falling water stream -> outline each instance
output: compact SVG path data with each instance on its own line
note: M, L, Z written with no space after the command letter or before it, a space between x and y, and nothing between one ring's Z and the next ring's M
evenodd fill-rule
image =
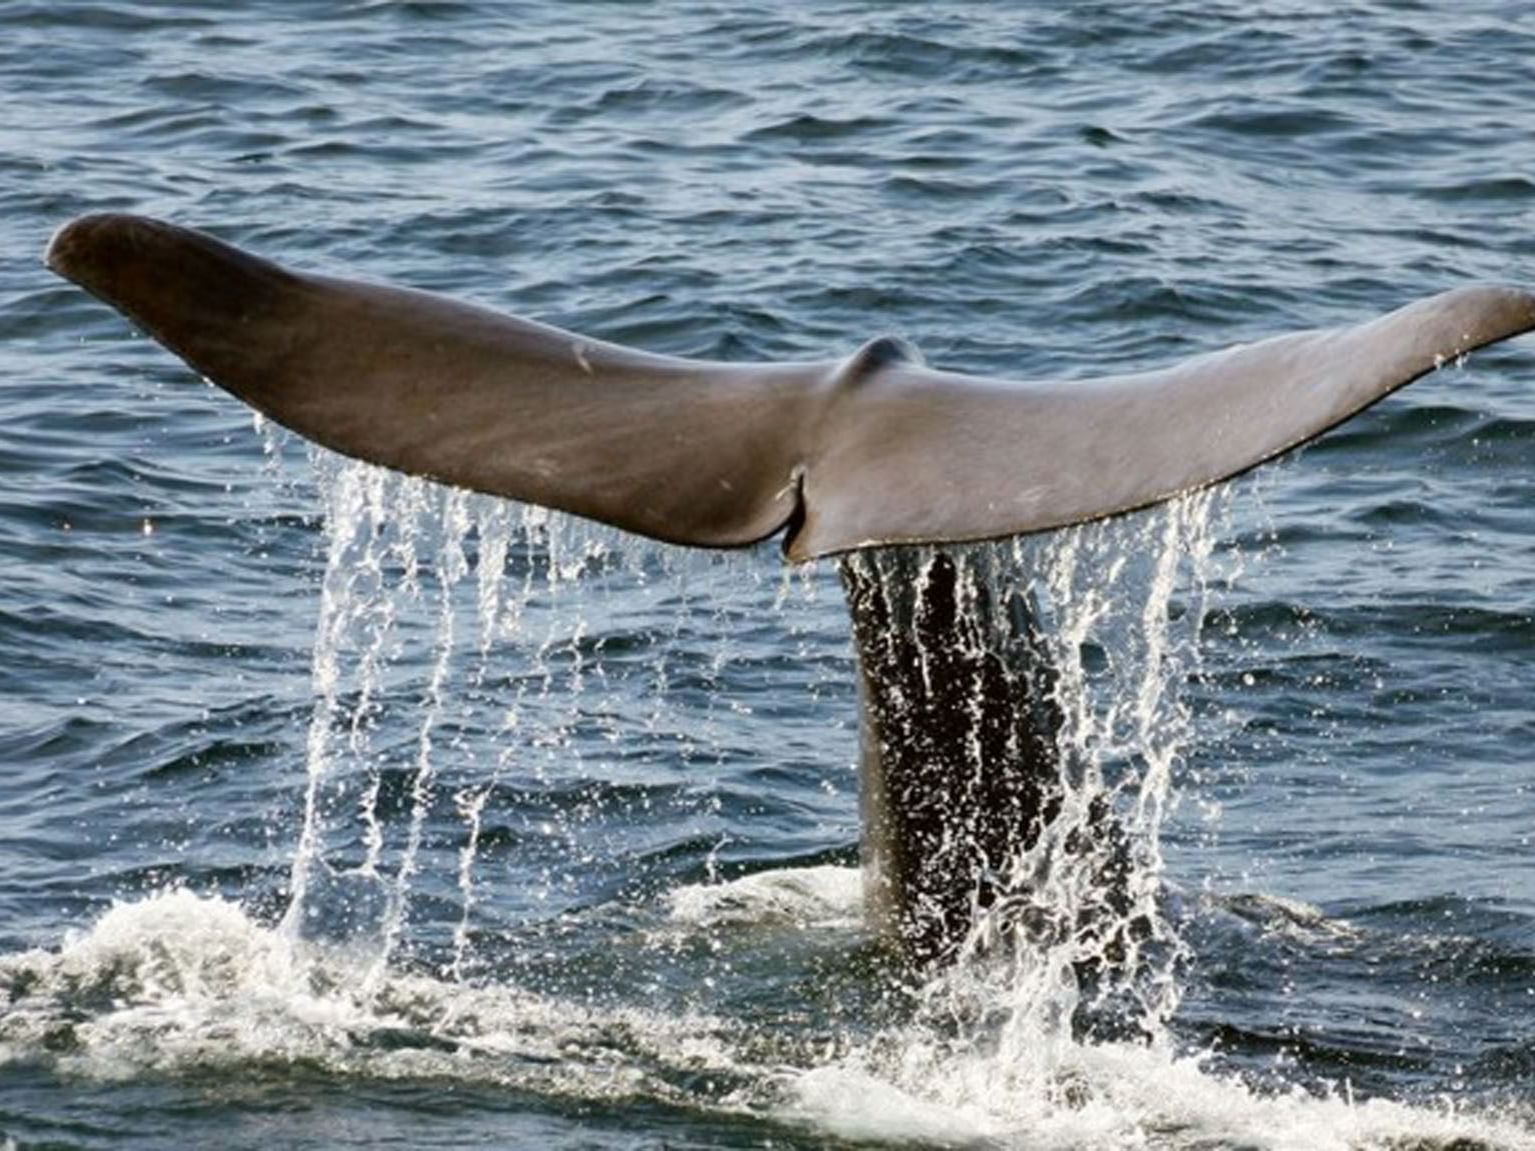
M387 966L405 930L428 817L447 789L464 825L456 875L461 904L450 967L464 970L475 894L476 854L485 802L511 764L522 762L539 775L548 749L568 746L568 730L602 708L603 667L600 645L589 655L585 641L598 610L586 594L616 569L629 578L685 581L690 556L537 509L520 508L393 476L374 468L322 458L327 550L316 642L303 823L293 861L287 931L324 937L370 931ZM1021 582L1044 610L1061 711L1063 812L1036 846L1013 861L1018 898L1035 902L1035 917L1066 923L1079 918L1104 859L1061 849L1066 838L1091 837L1090 809L1107 797L1126 820L1132 857L1130 917L1151 927L1146 939L1169 957L1150 973L1136 955L1123 968L1152 981L1136 997L1142 1024L1151 1029L1176 1007L1176 937L1158 911L1161 865L1158 834L1191 718L1175 689L1197 666L1199 606L1170 611L1181 572L1188 571L1197 597L1208 584L1214 539L1211 495L1203 493L1123 525L1088 526L1043 539L956 548L966 568L1001 588ZM393 656L423 637L431 650L425 682L414 686L410 739L384 748L374 743ZM1069 984L1063 973L1085 959L1066 941L1060 949L1019 948L1011 984ZM501 709L498 747L470 748L457 734L468 711ZM1010 905L978 923L960 968L989 967L997 916L1020 914ZM485 690L492 662L525 664L510 700ZM388 772L394 772L403 803L394 821L381 814L380 799ZM667 705L665 660L649 668L657 708ZM519 580L507 581L507 560L515 548L527 557ZM417 617L419 636L401 634L405 616ZM678 615L709 609L682 598ZM715 659L730 658L723 636ZM457 786L444 777L450 762Z

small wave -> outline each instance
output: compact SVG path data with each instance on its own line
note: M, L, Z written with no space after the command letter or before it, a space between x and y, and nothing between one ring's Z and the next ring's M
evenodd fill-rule
M951 83L956 79L980 79L994 75L1016 76L1041 70L1053 64L1052 56L1034 43L1002 43L975 35L969 42L938 35L936 29L914 26L897 29L866 28L823 35L806 44L805 52L825 56L840 64L878 74L889 74L908 79L914 76L942 77Z
M846 118L824 117L807 112L793 115L758 128L749 133L746 138L752 141L777 141L784 140L803 146L863 137L889 126L888 121L877 117L850 117Z
M1498 204L1513 204L1528 203L1535 198L1535 180L1521 174L1509 173L1504 175L1477 179L1462 179L1430 185L1416 191L1419 197L1426 200L1448 203L1460 203L1480 201Z
M1266 933L1291 937L1304 942L1337 942L1361 939L1363 933L1347 920L1327 916L1322 909L1301 901L1278 896L1253 893L1237 893L1214 898L1216 906L1256 926Z
M1257 106L1240 103L1204 114L1194 119L1189 126L1193 128L1238 136L1271 139L1305 138L1338 133L1352 127L1353 121L1345 114L1303 106Z
M705 927L736 923L786 922L808 927L854 927L859 921L863 882L858 868L829 866L788 868L751 874L728 882L693 885L678 888L669 896L670 918L677 923Z

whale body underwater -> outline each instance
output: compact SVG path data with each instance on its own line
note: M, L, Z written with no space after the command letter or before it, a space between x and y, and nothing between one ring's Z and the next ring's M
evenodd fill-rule
M788 562L835 556L849 604L860 677L860 799L866 902L877 929L916 962L950 958L999 892L998 864L1036 844L1061 807L1059 714L1034 606L1027 595L989 580L958 544L1039 532L1140 509L1227 479L1309 441L1401 387L1474 349L1535 329L1535 295L1507 287L1460 287L1357 325L1294 333L1200 357L1167 369L1076 381L1009 381L930 369L905 341L880 336L841 360L774 363L713 362L651 354L421 292L293 271L194 230L139 216L100 213L69 222L48 245L47 266L117 309L198 372L283 426L344 455L456 486L573 513L668 543L713 548L745 547L780 533ZM1094 825L1114 836L1113 814L1101 813Z

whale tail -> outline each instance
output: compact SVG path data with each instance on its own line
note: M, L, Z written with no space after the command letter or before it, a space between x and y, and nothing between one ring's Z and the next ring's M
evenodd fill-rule
M876 922L920 961L957 955L978 910L1012 898L1002 862L1035 845L1062 810L1060 715L1034 609L1018 588L993 587L971 560L904 549L893 555L862 554L862 548L994 538L1111 516L1219 481L1302 443L1443 363L1472 349L1535 328L1535 296L1506 288L1468 288L1437 295L1357 326L1287 335L1141 374L1071 381L1013 382L931 370L900 340L876 339L841 361L727 364L652 355L426 294L290 271L195 231L133 216L99 214L66 225L47 250L48 265L120 310L205 376L296 432L347 455L468 488L553 507L674 543L718 547L745 545L782 531L790 560L840 553L857 647L863 699L861 789L869 901ZM1114 843L1121 830L1105 807L1059 848L1094 863L1102 896L1087 909L1132 933L1123 853L1085 854L1083 836ZM1053 927L1080 935L1090 927L1068 917ZM1109 930L1099 950L1113 960L1117 937Z
M877 338L846 359L795 363L720 363L649 354L419 292L291 271L198 232L142 217L104 213L80 218L61 228L46 252L47 265L121 311L202 374L286 427L344 454L463 487L565 510L668 542L713 547L746 545L783 531L785 555L795 561L872 546L977 540L1043 530L1129 511L1228 478L1305 442L1450 359L1535 327L1535 296L1511 288L1477 287L1447 291L1359 325L1287 335L1201 357L1167 369L1095 379L1015 382L930 369L901 341Z

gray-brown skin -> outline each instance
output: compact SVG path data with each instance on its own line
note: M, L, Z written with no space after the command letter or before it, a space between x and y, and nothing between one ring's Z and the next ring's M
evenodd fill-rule
M205 376L288 428L346 455L454 485L571 512L673 544L740 547L782 532L789 561L910 544L948 544L1035 532L1123 513L1226 479L1305 442L1464 352L1535 328L1535 295L1505 287L1461 287L1358 325L1286 335L1143 373L1082 380L1017 382L928 369L900 340L876 338L846 359L796 363L718 363L649 354L424 293L291 271L199 232L142 217L101 213L68 223L47 248L47 265L113 306ZM1051 810L1055 765L1035 648L1022 629L987 628L997 641L967 669L984 681L983 706L962 709L939 694L915 701L899 687L932 651L960 647L956 618L898 601L856 555L843 563L864 685L863 811L872 908L881 927L920 957L947 955L967 928L980 862L1031 838ZM992 733L1022 752L999 752L984 786L955 786L948 757L919 750ZM922 847L947 826L972 830L972 848L930 865Z
M1062 716L1055 690L1055 676L1032 597L987 550L902 547L850 552L839 558L860 664L860 780L865 900L872 918L920 964L944 960L964 941L977 914L1017 894L1012 866L1020 850L1032 847L1061 810L1064 796L1061 745ZM1099 805L1064 839L1067 852L1094 849L1095 898L1078 923L997 923L1002 929L1026 929L1034 941L1061 930L1093 936L1098 954L1113 954L1129 908L1122 834L1107 808Z

